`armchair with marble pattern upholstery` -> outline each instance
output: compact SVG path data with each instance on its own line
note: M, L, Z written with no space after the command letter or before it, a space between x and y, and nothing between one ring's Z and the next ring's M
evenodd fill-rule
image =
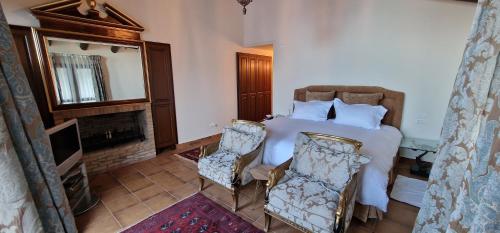
M353 213L358 185L357 173L362 165L369 162L369 158L359 154L361 143L351 139L314 133L299 133L296 140L294 154L292 158L274 169L269 173L264 210L265 214L265 231L268 232L272 217L282 221L303 232L345 232L349 225Z
M249 171L254 167L261 163L262 158L263 146L266 135L265 125L261 123L242 120L233 120L232 125L223 129L221 140L217 142L201 147L201 152L198 164L198 170L200 185L200 191L203 190L204 180L209 180L227 189L231 192L233 199L233 211L237 210L240 187L250 183L253 179Z

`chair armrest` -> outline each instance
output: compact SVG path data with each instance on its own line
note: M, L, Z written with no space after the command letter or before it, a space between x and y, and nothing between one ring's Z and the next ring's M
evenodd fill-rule
M233 170L233 182L232 180L233 185L238 184L240 181L242 171L253 161L255 160L261 151L263 147L264 142L260 142L262 143L253 151L244 155L240 156L235 162Z
M200 153L199 158L202 158L213 153L217 151L219 146L219 141L218 141L210 144L201 146L200 149L201 152Z
M269 171L268 180L267 185L266 183L267 188L266 191L266 195L265 200L267 205L268 200L268 196L271 189L275 186L276 186L280 179L285 175L285 171L288 170L289 167L292 161L292 158L290 158L290 159L273 169Z
M359 183L358 177L358 173L355 173L351 180L340 194L339 200L339 204L337 208L336 215L336 228L338 228L334 231L336 232L340 231L344 224L349 205L355 197L356 191L358 187Z

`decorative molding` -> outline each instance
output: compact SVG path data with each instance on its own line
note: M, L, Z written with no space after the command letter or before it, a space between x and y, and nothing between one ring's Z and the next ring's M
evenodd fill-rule
M96 4L94 0L89 2L90 9L83 13L79 9L84 3L79 0L61 0L58 1L33 7L30 9L32 13L40 22L41 28L46 28L83 33L93 34L107 36L113 36L119 38L140 40L140 32L145 31L141 25L128 16L107 3L102 4L100 8L102 11L96 9Z

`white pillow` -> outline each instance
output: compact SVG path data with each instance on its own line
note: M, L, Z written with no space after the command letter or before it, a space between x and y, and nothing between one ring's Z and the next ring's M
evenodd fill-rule
M343 102L337 98L333 100L336 116L336 117L333 121L334 123L359 127L367 129L380 129L381 120L382 120L388 109L380 105L374 106L366 104L354 104L350 105Z
M297 119L303 119L317 121L326 121L328 113L334 101L307 101L309 102L294 101L294 110L290 118Z

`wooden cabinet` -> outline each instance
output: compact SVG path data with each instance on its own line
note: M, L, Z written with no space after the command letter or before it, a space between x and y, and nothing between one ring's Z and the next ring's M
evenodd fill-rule
M41 72L36 53L35 44L32 35L31 28L22 26L11 25L10 27L19 56L22 65L39 110L45 128L49 128L55 125L54 124L52 114L50 113Z
M150 86L152 106L153 121L155 134L155 142L157 150L168 147L171 147L178 143L176 122L175 101L174 96L173 81L171 57L170 45L153 42L146 42L146 49Z

